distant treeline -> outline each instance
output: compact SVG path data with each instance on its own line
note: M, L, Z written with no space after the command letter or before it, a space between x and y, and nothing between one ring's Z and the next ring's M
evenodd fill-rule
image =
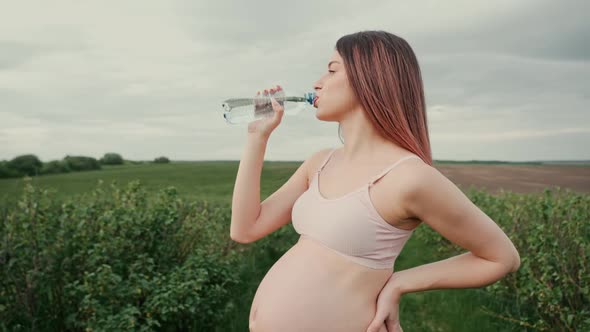
M145 161L132 161L124 160L120 154L116 153L105 153L103 157L97 160L96 158L85 156L67 156L60 160L54 160L47 162L42 162L35 154L28 154L20 155L8 161L4 160L0 161L0 178L10 178L26 176L33 176L49 174L66 173L79 171L100 170L102 165L142 164ZM154 159L152 163L168 163L171 161L166 157L162 156Z

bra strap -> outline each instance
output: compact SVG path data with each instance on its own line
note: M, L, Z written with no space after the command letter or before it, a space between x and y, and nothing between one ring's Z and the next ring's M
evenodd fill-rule
M320 167L317 171L317 173L321 172L333 154L336 150L336 148L333 148L332 150L327 156L324 160Z
M404 161L413 158L417 158L421 160L421 158L415 155L411 155L402 158L397 161L376 176L369 182L369 186L373 185L375 182L385 175L395 167Z

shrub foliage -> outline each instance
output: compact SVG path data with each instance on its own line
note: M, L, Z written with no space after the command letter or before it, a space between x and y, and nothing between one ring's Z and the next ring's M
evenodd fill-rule
M187 203L179 199L177 191L174 187L165 188L150 200L138 181L131 181L124 189L113 183L108 191L101 183L89 195L62 202L52 200L49 190L40 190L27 183L22 197L17 206L4 211L0 231L2 238L0 246L0 330L93 331L212 330L232 307L239 276L232 271L237 257L228 234L229 211L202 201Z

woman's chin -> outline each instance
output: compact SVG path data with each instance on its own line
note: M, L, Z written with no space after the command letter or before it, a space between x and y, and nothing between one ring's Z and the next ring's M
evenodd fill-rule
M333 117L328 114L322 113L321 111L317 111L315 115L318 120L330 122L335 121L337 122L338 120L337 118Z
M319 107L316 111L315 115L317 119L324 121L326 120L325 117L325 113L324 115L320 108Z

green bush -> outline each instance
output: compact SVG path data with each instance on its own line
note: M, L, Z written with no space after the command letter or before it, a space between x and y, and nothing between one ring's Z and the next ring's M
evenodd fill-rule
M73 171L78 171L97 170L101 169L100 163L96 159L92 157L80 156L66 156L63 160L67 165L67 167Z
M43 165L43 164L36 155L32 154L21 155L16 157L9 161L7 166L11 169L16 171L20 175L24 175L33 176L38 175Z
M105 153L103 157L99 160L101 164L106 165L120 165L124 164L124 161L121 155L116 153Z
M40 190L27 183L22 197L16 206L4 211L0 231L3 237L0 243L0 330L90 331L210 331L220 324L234 304L233 299L239 289L239 275L233 271L238 256L233 248L237 245L229 237L230 209L210 205L207 201L182 202L175 187L164 188L154 196L148 196L138 181L131 181L123 190L114 184L104 189L101 180L95 190L74 200L55 201L48 190Z
M173 331L216 331L220 326L225 330L244 330L247 320L231 321L238 313L242 314L250 304L255 287L270 267L298 238L291 228L285 226L253 244L241 245L229 239L230 208L201 201L185 202L179 198L176 189L170 187L148 197L138 182L132 182L122 189L113 184L107 189L101 184L88 195L62 202L53 200L50 194L27 185L19 203L0 212L0 269L0 331L35 330L60 331L108 330ZM477 291L489 298L490 307L484 307L489 315L515 324L515 331L590 331L589 294L590 195L560 190L547 190L541 194L516 194L507 192L493 196L483 191L469 191L467 196L503 229L515 244L521 256L521 268L498 282ZM441 259L464 251L428 227L419 227L415 234L421 243L437 248ZM235 323L236 329L226 328Z
M159 157L158 157L154 159L154 163L169 163L170 161L167 157L163 156Z
M66 173L71 171L71 170L66 162L62 160L53 160L55 161L51 161L44 164L41 170L41 174L51 174Z
M590 195L557 188L547 189L541 194L520 194L509 192L504 192L498 195L491 195L483 191L469 190L469 198L503 229L516 246L521 258L521 266L517 272L509 274L499 282L486 286L485 291L514 305L505 312L497 312L487 307L488 313L494 316L534 330L547 331L590 331ZM450 242L428 227L420 227L416 234L424 242L437 247L441 258L460 253L464 250Z
M22 174L18 171L14 169L10 168L8 161L0 161L0 178L10 178L22 176Z

